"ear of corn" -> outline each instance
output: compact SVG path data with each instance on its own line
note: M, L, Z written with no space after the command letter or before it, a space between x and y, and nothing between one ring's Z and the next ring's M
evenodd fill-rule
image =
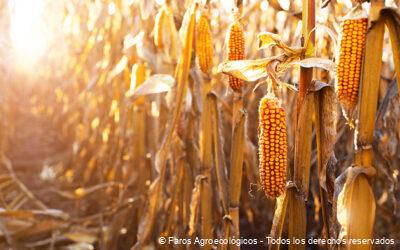
M259 168L261 184L267 196L272 198L280 196L284 192L286 184L287 154L287 143L286 118L284 109L279 104L277 98L265 96L261 101L259 107Z
M237 21L235 21L231 26L229 30L228 39L228 59L231 60L242 60L244 59L245 47L245 43L244 32L241 24ZM243 80L234 77L229 75L229 84L233 91L240 92L242 88L243 84Z
M166 11L164 8L161 8L158 12L155 19L154 34L154 43L158 49L163 49L164 45L163 40L163 32L165 32L165 30L163 29L165 26L165 22L167 22L167 18Z
M201 15L198 22L197 31L196 48L196 52L198 59L198 61L200 68L203 73L208 74L212 66L213 52L212 39L210 27L209 22L206 16L205 15Z
M134 65L133 64L132 71L131 80L131 84L130 91L132 91L132 92L137 88L145 81L146 77L146 65L143 63L138 63ZM144 96L140 96L140 97L136 99L135 104L139 106L140 105L144 104L145 101L145 97Z
M342 29L342 38L340 43L339 60L337 71L337 89L338 97L343 107L348 110L352 110L357 103L359 87L361 67L366 36L368 19L366 18L359 19L348 19L343 22L341 27Z

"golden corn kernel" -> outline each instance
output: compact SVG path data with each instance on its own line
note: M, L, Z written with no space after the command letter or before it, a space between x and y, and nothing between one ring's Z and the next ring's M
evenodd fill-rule
M263 189L268 197L274 198L280 196L284 191L286 186L287 152L287 143L286 120L285 110L280 106L277 99L266 96L260 101L259 110L259 168L260 178Z
M339 58L338 62L336 87L339 100L344 108L349 110L354 109L357 102L358 97L359 83L361 70L361 66L363 58L363 53L366 37L368 18L363 18L361 19L348 19L343 22L341 26L342 30L342 36L340 44Z
M200 68L203 73L208 74L212 66L213 55L213 51L211 31L208 19L205 15L201 15L199 19L197 28L196 47L196 52Z
M164 45L163 40L163 34L165 31L164 29L163 31L164 25L164 23L167 22L167 17L166 10L163 8L161 8L158 12L155 19L154 34L154 43L158 49L163 49Z
M228 59L231 60L244 60L245 44L244 32L241 24L237 21L235 21L231 26L229 30L228 41ZM243 80L234 77L229 75L229 84L232 89L237 92L241 91L241 89L243 85Z

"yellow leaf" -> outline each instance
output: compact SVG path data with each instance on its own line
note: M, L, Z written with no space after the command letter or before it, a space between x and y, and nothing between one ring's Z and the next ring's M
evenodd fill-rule
M278 35L273 33L267 32L263 32L259 34L258 33L257 39L258 37L258 49L268 48L272 46L274 46L280 43L281 43L281 37Z
M263 32L258 35L258 43L259 49L266 48L268 48L272 46L276 46L281 49L282 49L285 54L286 55L290 57L297 57L301 55L304 51L304 48L300 47L291 47L287 45L282 41L280 36L276 34L268 32Z

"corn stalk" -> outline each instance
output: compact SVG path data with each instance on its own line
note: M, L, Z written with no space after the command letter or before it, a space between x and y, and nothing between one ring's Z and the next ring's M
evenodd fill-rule
M361 89L359 104L359 110L355 146L356 149L354 166L347 170L346 182L339 196L337 214L339 222L342 226L341 231L341 236L347 239L371 239L375 217L375 201L373 192L369 182L369 177L375 173L373 165L373 149L372 147L376 113L378 102L379 89L381 74L383 45L384 27L384 22L378 21L380 11L384 5L384 1L380 0L371 1L371 6L369 20L371 27L367 34L364 60L363 61ZM347 249L372 249L372 244L361 245L349 244Z
M142 230L139 227L138 240L133 249L140 249L144 243L148 241L153 231L157 212L159 208L159 203L162 198L162 188L164 184L168 151L172 143L174 131L177 127L185 97L187 89L189 72L192 56L192 47L195 25L195 16L197 8L197 4L188 9L190 17L187 28L185 31L185 44L176 71L177 88L176 97L176 105L169 123L170 125L167 130L162 144L157 154L157 160L156 162L160 171L159 177L153 182L150 188L149 193L148 211L141 222L143 226Z
M211 177L211 172L213 165L213 152L212 145L213 141L212 132L212 127L211 100L207 96L211 85L209 81L204 83L202 96L203 102L202 125L202 143L201 147L202 157L202 164L201 171L202 179L200 187L201 203L201 215L202 237L205 239L209 239L213 238L213 231L212 208L213 201L212 196L212 190L211 186L212 182ZM207 244L204 247L204 249L211 249L211 245Z
M309 180L311 160L312 126L312 120L308 117L312 113L313 107L312 98L313 94L308 92L310 87L313 75L313 68L305 68L301 67L300 74L299 91L297 99L297 112L296 127L295 144L294 171L293 173L295 188L289 189L289 229L288 234L289 238L306 239L306 212L305 201L307 200L309 189ZM302 24L303 23L302 31L303 43L315 26L315 0L303 0ZM306 245L298 244L299 245L291 244L288 249L304 249ZM315 42L315 35L312 34L310 40L312 47Z
M231 87L234 91L233 96L233 104L232 127L232 136L229 179L229 216L233 227L226 227L226 233L232 237L240 238L239 217L240 198L242 182L243 164L245 141L245 121L246 115L243 110L243 95L241 86L235 86L231 85ZM242 0L234 1L239 15L242 13L243 8L243 4ZM240 249L237 245L230 245L230 249ZM235 44L235 46L240 46L239 44ZM233 81L238 79L229 79ZM239 87L239 92L236 88Z
M231 160L231 164L229 184L229 210L230 218L233 224L233 231L231 235L238 239L240 238L239 221L239 213L240 197L242 180L243 164L244 151L245 125L245 120L246 116L244 112L239 108L242 101L240 96L240 99L233 101L239 103L235 103L234 110L233 132L232 139ZM235 248L237 246L230 246Z

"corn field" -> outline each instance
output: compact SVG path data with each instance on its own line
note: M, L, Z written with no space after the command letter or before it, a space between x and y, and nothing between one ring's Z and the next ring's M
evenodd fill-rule
M226 0L2 0L0 7L0 249L27 250L52 249L75 250L228 249L400 249L400 84L397 77L400 72L400 1L394 0Z

